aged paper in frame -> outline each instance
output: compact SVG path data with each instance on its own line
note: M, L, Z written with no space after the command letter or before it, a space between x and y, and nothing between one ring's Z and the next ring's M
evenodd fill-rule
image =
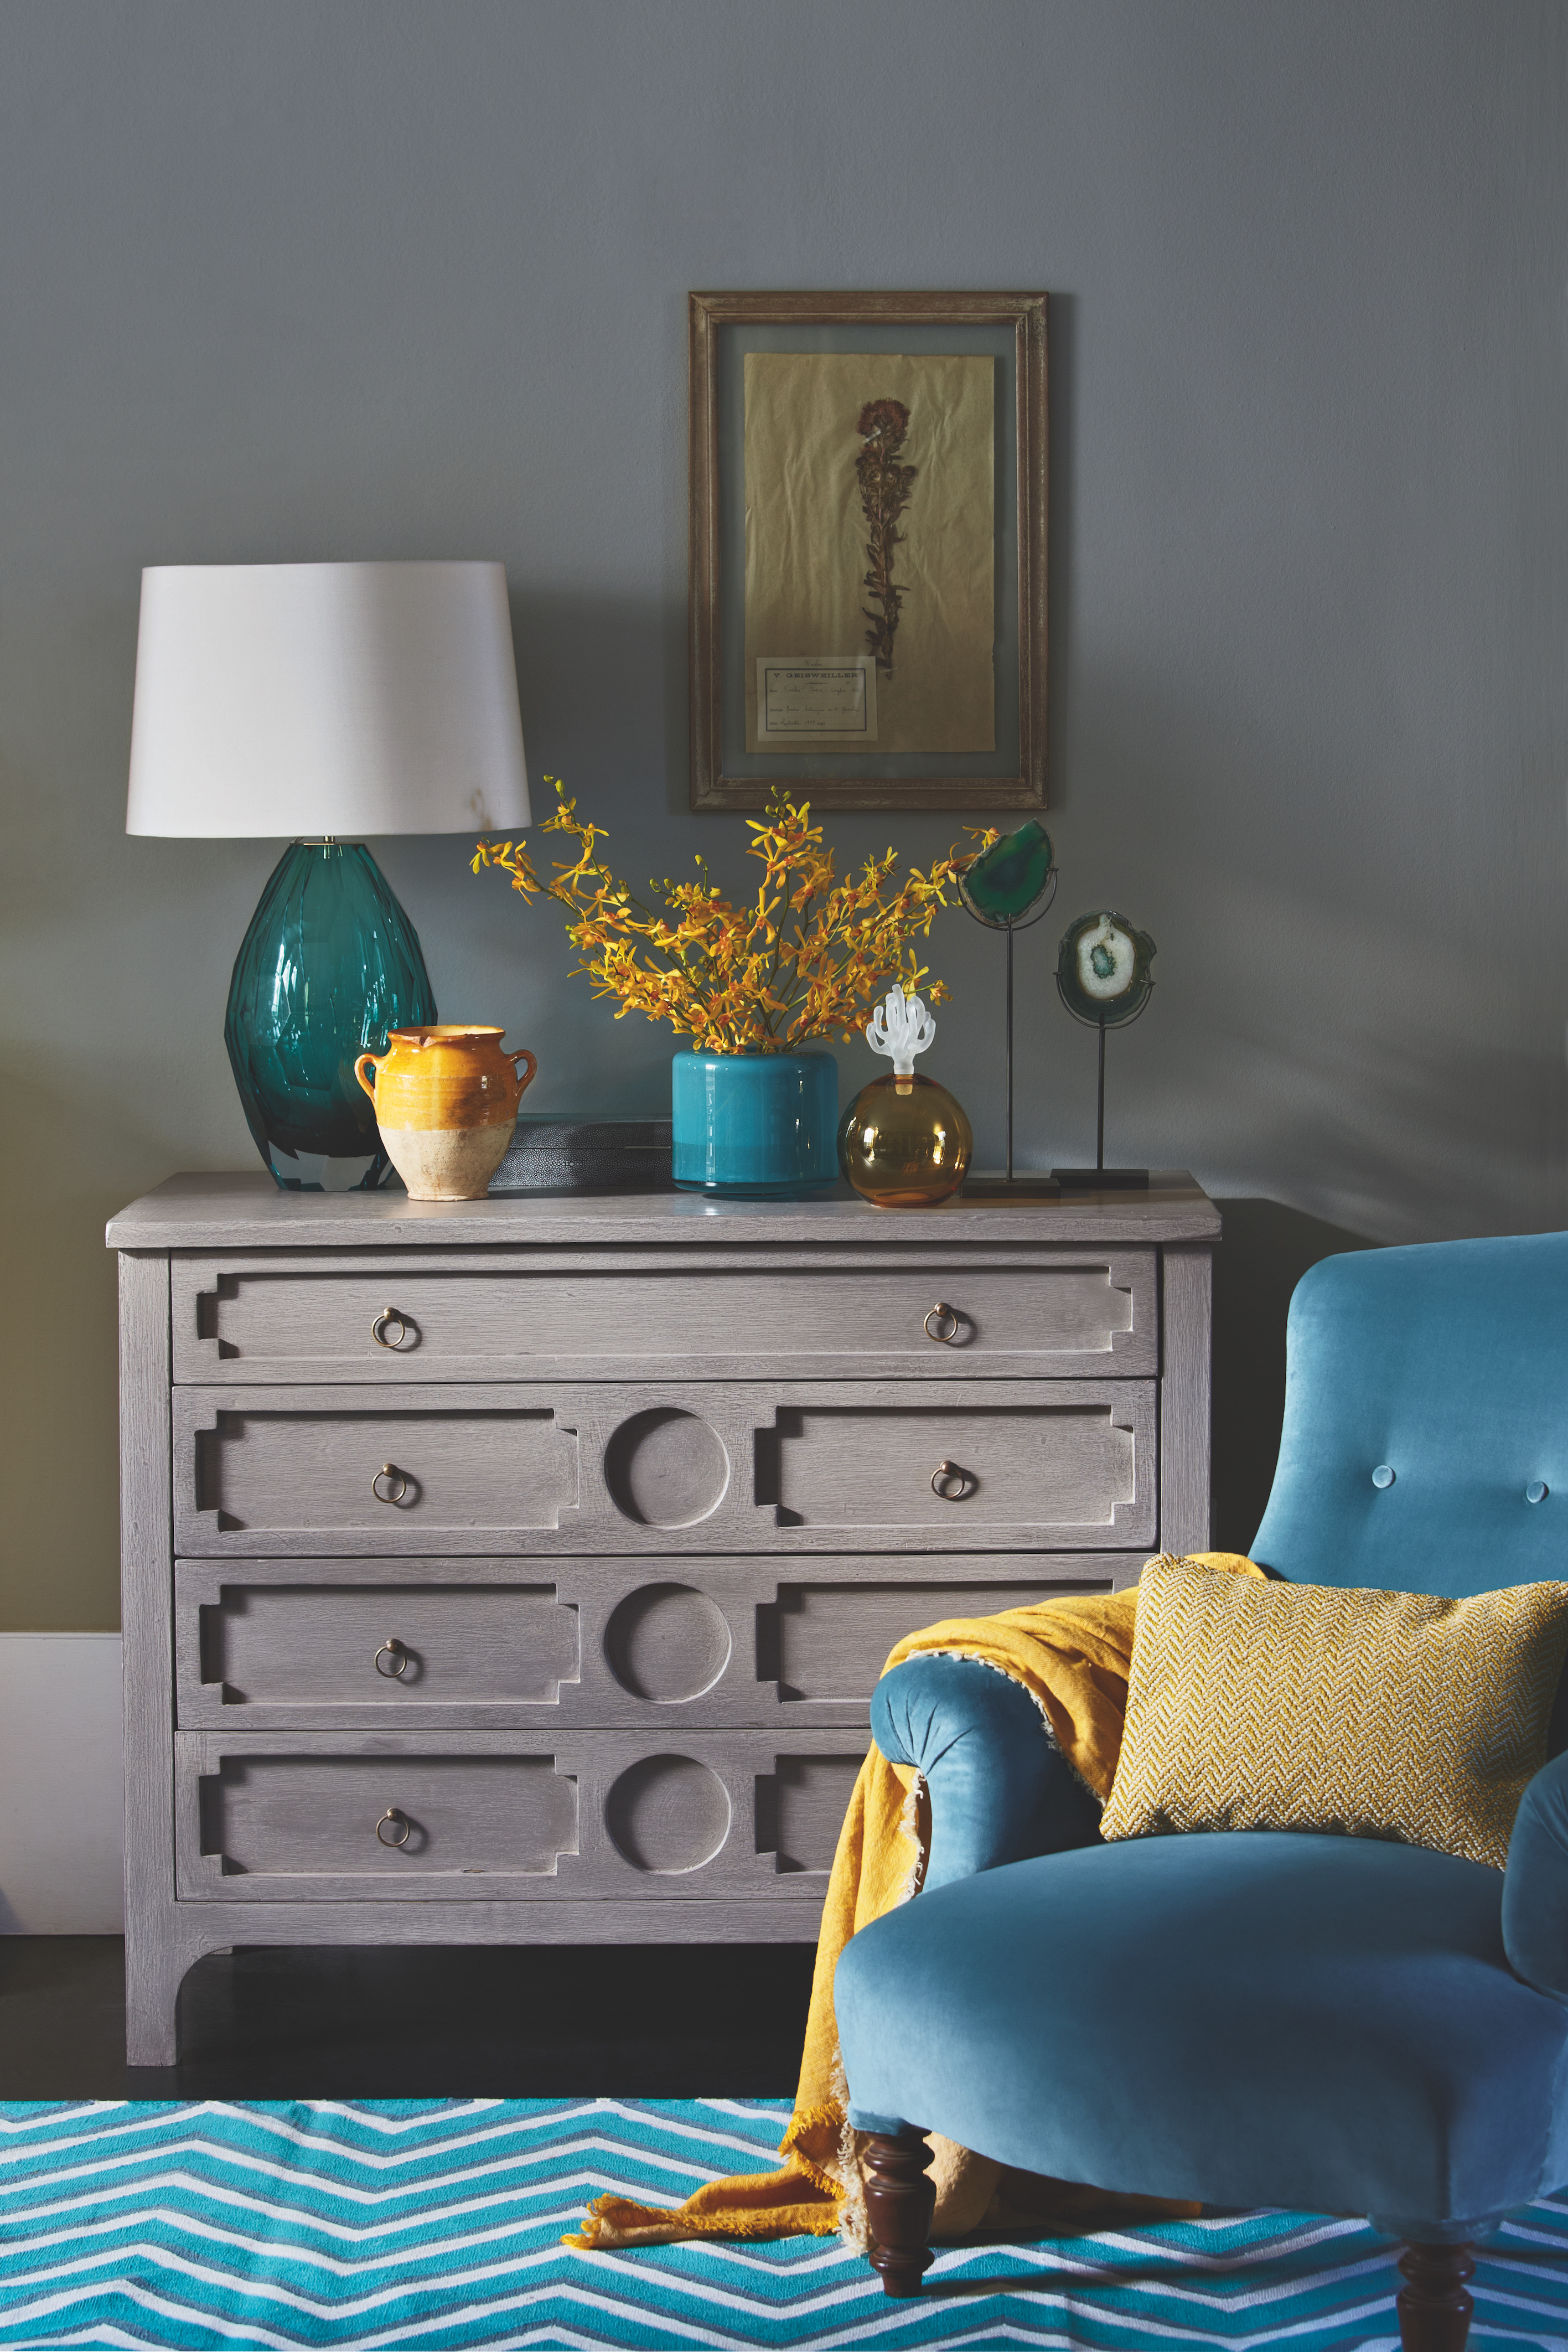
M1044 807L1046 397L1044 295L693 295L691 299L691 694L693 807L760 808L774 782L821 807L1021 809Z
M757 656L749 719L758 748L785 750L823 743L876 743L878 737L876 660L870 653L841 657L811 656Z
M995 749L993 360L988 357L753 352L744 354L745 646L748 683L765 651L823 660L868 647L876 671L878 751L968 754ZM789 750L761 727L754 684L748 692L746 748L788 757Z

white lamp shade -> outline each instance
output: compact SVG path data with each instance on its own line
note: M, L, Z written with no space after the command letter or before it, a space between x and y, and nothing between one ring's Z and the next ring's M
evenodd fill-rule
M127 823L131 835L305 837L521 830L531 819L504 569L490 562L149 567L142 575Z

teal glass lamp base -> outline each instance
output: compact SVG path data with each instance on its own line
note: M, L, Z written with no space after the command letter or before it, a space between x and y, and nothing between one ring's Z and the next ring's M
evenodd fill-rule
M433 1023L438 1015L416 932L364 845L330 841L290 844L269 878L242 943L231 980L224 1034L246 1121L264 1163L282 1191L377 1190L390 1172L371 1101L354 1077L354 1061L363 1051L384 1052L388 1029Z

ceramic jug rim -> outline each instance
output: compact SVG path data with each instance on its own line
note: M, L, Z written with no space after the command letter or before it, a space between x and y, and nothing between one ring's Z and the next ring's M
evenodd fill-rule
M498 1038L505 1034L504 1025L465 1024L434 1024L411 1027L392 1029L387 1032L389 1046L394 1040L409 1044L417 1049L426 1045L468 1038L479 1039Z

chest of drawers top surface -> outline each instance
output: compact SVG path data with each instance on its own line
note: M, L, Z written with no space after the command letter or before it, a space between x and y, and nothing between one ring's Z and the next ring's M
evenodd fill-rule
M1008 1204L950 1202L934 1210L879 1212L841 1188L827 1199L806 1202L719 1202L687 1193L495 1197L474 1202L415 1202L400 1192L281 1193L261 1172L183 1174L172 1177L110 1219L107 1245L121 1251L223 1251L232 1249L517 1248L708 1245L758 1249L868 1243L878 1249L962 1244L1137 1245L1218 1241L1221 1220L1212 1202L1186 1171L1153 1171L1147 1192L1074 1195L1058 1202Z

